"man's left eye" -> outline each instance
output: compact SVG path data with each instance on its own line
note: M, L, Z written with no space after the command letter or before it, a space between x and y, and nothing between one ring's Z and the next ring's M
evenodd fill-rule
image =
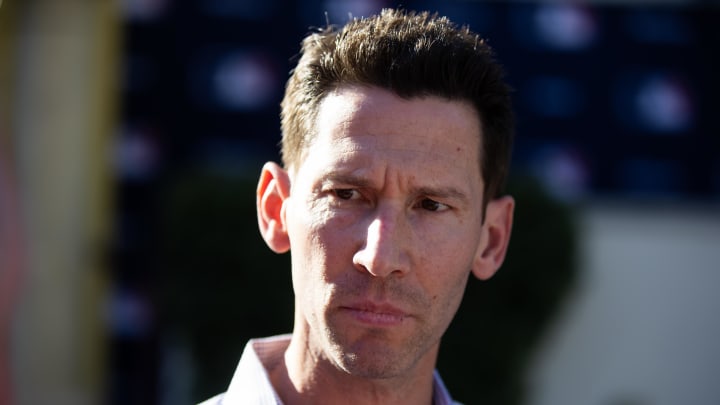
M337 189L333 190L334 194L340 199L345 200L350 200L354 197L356 196L357 191L352 189Z
M447 209L450 208L446 205L436 201L428 198L425 198L421 200L419 204L422 209L430 211L442 211Z

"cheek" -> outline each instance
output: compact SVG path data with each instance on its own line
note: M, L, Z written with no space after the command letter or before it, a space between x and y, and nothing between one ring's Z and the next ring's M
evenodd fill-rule
M459 308L461 304L469 278L470 270L455 273L451 276L445 273L432 282L431 290L432 303L431 308L433 308L434 315L432 315L433 323L437 325L437 330L443 333L448 328Z
M427 268L425 272L426 276L423 282L427 291L431 291L431 295L434 301L438 301L442 300L448 302L460 300L468 280L471 271L469 265L464 261L441 261L430 264L433 267Z
M420 263L431 263L436 267L444 269L445 274L453 272L465 272L470 270L480 241L480 231L474 232L461 224L446 221L442 222L438 221L430 226L417 227L415 236L413 240L418 246L416 251L420 259Z
M446 275L433 280L432 284L426 292L430 295L431 300L425 320L425 328L434 336L438 339L447 331L461 304L467 282L469 278L469 271L450 277Z
M359 221L356 214L349 212L339 212L321 205L317 205L306 212L305 227L306 237L308 237L312 246L317 252L325 255L329 254L334 256L344 252L349 246L353 244L354 239L357 235L356 229Z
M429 291L433 301L450 310L456 309L460 302L469 278L476 250L475 244L470 242L475 240L476 236L459 233L430 233L431 237L426 238L421 250L422 254L416 258L422 269L419 273L425 288Z
M301 213L295 212L290 215L291 221L289 230L290 234L293 275L293 279L306 284L305 289L317 288L318 284L327 284L331 283L335 273L347 268L352 262L352 255L348 257L353 235L352 227L353 221L349 218L330 215L327 210L314 209L312 210L305 210Z
M303 215L294 215L294 219L291 239L292 281L296 299L296 303L308 322L320 331L325 321L326 311L338 286L352 264L352 256L349 252L348 246L349 234L348 227L339 226L332 218L307 213Z

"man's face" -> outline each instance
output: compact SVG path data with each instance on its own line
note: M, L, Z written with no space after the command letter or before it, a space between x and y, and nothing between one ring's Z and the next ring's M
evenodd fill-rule
M293 283L296 296L296 330L305 331L308 347L321 362L361 377L386 378L400 375L419 365L434 366L440 339L458 309L470 273L483 243L482 204L483 183L479 169L480 121L471 104L434 97L402 99L385 90L363 87L343 87L328 95L321 103L317 119L317 134L307 151L303 163L291 172L291 191L283 209L291 250Z

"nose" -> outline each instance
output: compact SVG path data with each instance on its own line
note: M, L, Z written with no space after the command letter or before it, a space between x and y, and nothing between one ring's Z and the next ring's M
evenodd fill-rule
M404 275L410 270L411 262L407 246L411 243L407 220L402 218L402 214L393 214L386 211L373 217L367 226L363 244L353 256L353 263L358 270L367 272L374 276L383 278L393 275Z

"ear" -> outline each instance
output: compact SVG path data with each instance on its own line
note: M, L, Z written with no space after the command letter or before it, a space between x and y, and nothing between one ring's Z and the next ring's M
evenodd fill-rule
M479 280L486 280L492 277L501 266L505 258L509 242L513 220L513 215L515 203L513 198L510 195L489 201L486 211L485 221L483 225L483 232L473 265L472 272Z
M261 235L271 250L277 253L285 253L290 249L290 245L285 218L285 203L290 195L290 179L288 173L276 163L268 162L263 166L258 185L256 195L258 222Z

